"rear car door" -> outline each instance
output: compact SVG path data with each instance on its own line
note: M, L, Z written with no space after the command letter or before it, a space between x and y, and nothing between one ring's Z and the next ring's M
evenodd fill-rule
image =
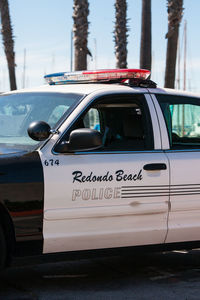
M170 142L165 151L170 163L170 204L171 208L169 213L168 232L166 243L176 242L195 241L200 240L200 157L200 98L183 95L157 94L156 97L159 102L165 121ZM162 134L166 130L163 126ZM162 118L162 114L159 113L160 119Z
M44 169L45 188L43 233L44 237L44 253L51 252L106 248L164 243L167 231L167 222L169 198L169 167L167 157L161 150L161 144L158 123L154 107L149 95L132 93L128 94L116 94L98 97L92 101L89 97L84 100L91 104L84 110L75 116L73 121L66 131L53 147L51 141L40 151ZM99 150L70 153L59 153L57 145L63 141L68 140L70 132L74 129L83 127L92 128L100 131L102 135L103 145Z

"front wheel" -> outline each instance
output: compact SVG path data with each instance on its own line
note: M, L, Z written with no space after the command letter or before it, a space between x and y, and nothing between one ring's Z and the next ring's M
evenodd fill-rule
M1 224L0 227L0 271L5 267L6 257L6 244L5 237Z

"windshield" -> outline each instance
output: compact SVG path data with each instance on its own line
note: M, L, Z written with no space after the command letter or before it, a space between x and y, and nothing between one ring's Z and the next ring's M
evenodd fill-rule
M34 148L39 142L33 140L28 136L27 129L30 123L34 121L46 121L53 129L57 126L63 118L63 116L67 117L74 107L84 95L78 94L71 94L49 93L18 93L14 94L4 95L0 96L0 152L5 152L1 149L9 148L11 153L17 149L30 150Z

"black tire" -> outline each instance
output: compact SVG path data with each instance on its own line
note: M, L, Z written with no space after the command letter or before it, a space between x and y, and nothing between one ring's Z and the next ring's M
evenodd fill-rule
M2 271L5 266L6 260L6 242L4 233L1 224L0 226L0 271Z

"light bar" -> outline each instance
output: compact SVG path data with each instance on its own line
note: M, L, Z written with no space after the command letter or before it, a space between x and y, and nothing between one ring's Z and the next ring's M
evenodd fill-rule
M139 79L143 80L147 79L150 75L150 71L149 70L139 69L104 69L104 70L82 71L70 72L66 72L56 73L43 76L50 85L55 84L76 83L87 83L116 81L121 82L128 79Z

